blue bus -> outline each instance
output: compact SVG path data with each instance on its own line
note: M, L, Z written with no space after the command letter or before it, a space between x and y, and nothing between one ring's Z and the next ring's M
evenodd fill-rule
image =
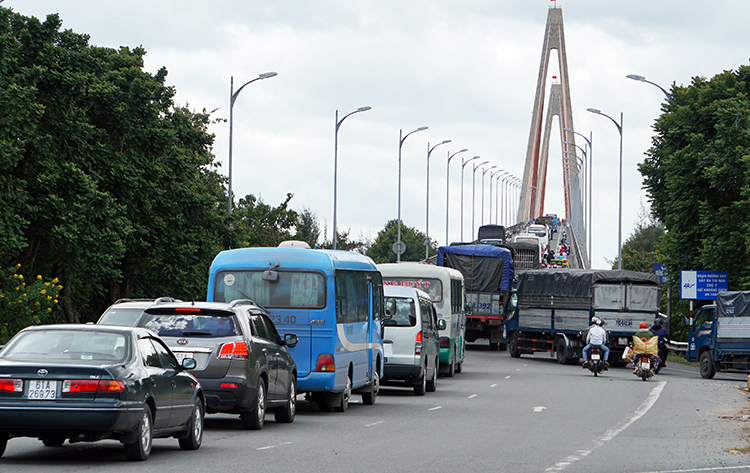
M238 299L250 299L268 310L280 334L293 333L298 336L298 345L289 348L298 369L298 392L305 392L307 399L318 404L321 411L346 411L352 393L361 393L364 404L374 404L383 370L382 320L384 300L381 275L370 258L353 252L321 250L296 247L245 248L222 251L215 258L210 268L207 296L208 301L228 302Z

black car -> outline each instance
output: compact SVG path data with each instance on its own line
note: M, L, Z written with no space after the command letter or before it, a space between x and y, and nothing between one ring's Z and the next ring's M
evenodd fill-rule
M152 332L143 328L66 324L28 327L14 336L0 353L0 456L4 452L9 439L15 437L37 437L48 447L61 447L67 439L70 443L114 439L123 443L128 460L146 460L150 455L153 437L176 437L182 450L196 450L201 446L203 434L204 400L201 385L187 370L195 366L195 359L186 359L180 364L167 345Z
M297 368L287 348L297 345L296 334L288 334L282 339L265 310L249 300L238 300L230 303L200 302L162 304L147 308L135 324L158 333L178 357L194 358L198 366L191 372L198 378L205 392L207 413L238 413L244 428L256 430L263 428L267 409L273 409L276 422L289 423L294 421L296 410L296 396Z

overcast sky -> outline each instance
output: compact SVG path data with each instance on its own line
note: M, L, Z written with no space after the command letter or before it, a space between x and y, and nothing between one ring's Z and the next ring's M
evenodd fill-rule
M548 9L556 5L563 13L575 130L587 136L593 131L593 267L604 268L617 254L618 167L619 133L608 119L586 112L593 107L617 119L623 111L623 242L632 233L641 205L648 206L637 167L651 143L652 126L666 97L657 87L625 78L628 73L640 74L668 89L672 83L688 85L695 76L708 77L750 62L750 30L747 26L748 3L734 0L711 2L686 1L518 0L370 0L199 1L5 0L2 5L22 14L41 18L59 12L64 28L90 35L90 44L115 48L143 46L147 52L145 67L149 73L167 67L167 83L177 89L176 101L195 110L216 110L211 117L229 119L230 76L237 87L265 72L276 71L278 76L245 87L234 105L233 188L236 196L257 195L275 207L293 192L292 209L311 208L332 237L335 111L342 116L364 105L373 109L347 118L338 133L338 228L373 240L388 220L397 217L399 129L406 133L425 125L430 129L410 136L402 147L402 223L425 231L427 147L449 139L453 141L434 149L430 161L430 236L445 245L447 154L469 148L451 161L449 241L460 240L460 159L480 156L481 160L522 177ZM545 211L564 216L560 143L551 144ZM225 121L209 128L216 138L213 151L226 175L229 127ZM468 163L464 183L464 240L470 240L472 173ZM477 173L475 225L481 224L480 169ZM485 223L489 223L489 179L485 180ZM559 75L555 64L548 75Z

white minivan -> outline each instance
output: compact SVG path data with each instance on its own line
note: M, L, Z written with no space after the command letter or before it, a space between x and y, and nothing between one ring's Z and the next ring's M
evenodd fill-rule
M383 324L384 371L381 383L386 384L393 381L402 381L413 387L415 395L424 395L426 391L434 392L436 388L439 368L439 336L438 331L445 328L445 321L437 318L437 313L429 296L423 291L407 287L384 286L385 313Z

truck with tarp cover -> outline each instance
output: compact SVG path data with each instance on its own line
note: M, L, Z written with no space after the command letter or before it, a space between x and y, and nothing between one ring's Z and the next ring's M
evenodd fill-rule
M441 246L438 250L437 265L457 269L463 275L467 301L466 328L466 341L473 342L479 339L488 339L491 350L506 346L503 328L503 322L514 276L513 260L509 249L485 244Z
M591 324L592 317L597 316L604 322L604 327L610 334L608 345L611 351L609 359L614 362L619 362L625 348L639 328L641 322L652 324L659 316L660 289L658 277L654 274L620 270L601 270L542 269L519 272L516 287L509 305L509 314L504 324L509 354L517 358L522 354L547 353L561 364L577 364L585 344L584 332Z
M686 356L688 361L699 362L701 377L708 379L713 378L716 372L729 369L744 371L750 371L750 291L723 291L718 293L715 303L701 307L695 317L688 321L689 326L688 345Z

